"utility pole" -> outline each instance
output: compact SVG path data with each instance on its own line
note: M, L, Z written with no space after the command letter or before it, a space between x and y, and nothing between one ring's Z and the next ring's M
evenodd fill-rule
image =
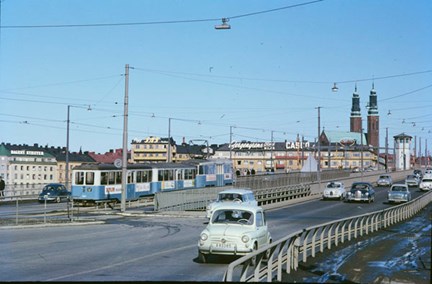
M172 162L171 155L171 118L168 118L168 154L167 161L168 163Z
M127 181L127 159L128 149L127 145L128 141L128 99L129 77L129 64L125 64L125 84L124 107L124 114L123 137L123 142L122 165L122 181L121 204L121 212L125 212L126 208Z
M320 136L321 131L320 128L320 111L321 107L317 107L318 111L318 133L317 140L318 154L317 171L317 177L319 184L319 188L321 188L321 176L320 169L321 153Z
M67 135L66 139L67 139L66 143L65 164L66 162L65 176L65 180L66 188L69 189L69 149L69 137L70 113L70 105L68 105L67 108Z
M233 132L232 130L233 126L230 126L230 142L229 147L230 155L230 159L232 162L232 146L231 148L232 144L232 140Z
M386 129L385 147L385 169L387 173L388 171L388 126Z

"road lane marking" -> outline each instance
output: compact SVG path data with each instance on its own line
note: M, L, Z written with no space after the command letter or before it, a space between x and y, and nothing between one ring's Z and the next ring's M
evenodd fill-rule
M163 251L144 256L132 259L127 260L113 264L106 266L79 272L65 275L58 277L47 279L43 281L56 281L58 280L76 276L95 272L108 269L115 267L120 266L142 260L148 258L154 257L165 254L177 252L183 250L192 248L196 247L196 244L192 245L191 245L173 249Z

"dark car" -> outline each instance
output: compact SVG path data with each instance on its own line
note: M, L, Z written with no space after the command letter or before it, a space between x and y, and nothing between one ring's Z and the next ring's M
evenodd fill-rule
M417 169L413 171L414 176L415 175L420 179L424 178L423 177L423 174L421 170Z
M39 195L38 200L40 202L60 202L63 200L67 200L70 198L71 194L66 188L63 184L57 183L52 183L45 185L42 191Z
M356 201L360 201L373 202L375 197L375 191L371 183L367 182L357 182L353 183L350 190L347 194L346 196L346 200L347 202Z

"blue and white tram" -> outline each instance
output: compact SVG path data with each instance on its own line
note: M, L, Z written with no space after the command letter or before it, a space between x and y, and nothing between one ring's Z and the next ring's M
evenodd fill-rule
M233 184L233 169L231 160L221 159L215 159L211 160L193 160L185 161L184 163L196 166L197 170L196 183L197 188L212 186L224 186Z
M144 196L152 195L157 192L164 191L186 189L196 187L196 168L194 165L169 163L157 163L153 164L128 164L127 173L126 200L130 200L137 199ZM72 197L78 201L116 200L121 200L122 184L122 170L116 167L112 164L84 164L74 168L72 172Z

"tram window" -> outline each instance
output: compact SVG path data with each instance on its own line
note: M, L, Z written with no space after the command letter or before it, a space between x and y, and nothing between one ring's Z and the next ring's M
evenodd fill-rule
M128 172L127 175L127 183L132 183L132 175L133 173L132 172Z
M115 173L116 177L116 184L121 184L122 182L122 174L121 172L117 172Z
M108 183L108 172L101 172L101 185L107 185Z
M136 182L139 183L150 182L151 180L151 171L137 171L136 174L137 175Z
M164 181L169 181L174 179L174 175L172 170L164 170L164 174L163 175Z
M76 172L75 177L75 184L80 185L84 184L84 172Z
M163 177L163 172L164 171L160 170L158 172L158 181L163 181L164 180Z
M94 177L95 173L93 172L87 172L86 175L86 185L94 185Z
M178 170L177 173L177 180L183 180L184 172L184 170Z
M115 184L115 173L113 172L108 172L108 184Z
M188 179L194 179L196 175L196 171L192 169L186 169L184 174L184 178L187 180Z
M199 173L200 175L205 174L205 170L203 166L199 166Z
M207 174L214 174L216 173L216 169L215 165L210 165L212 166L208 166L207 169Z

